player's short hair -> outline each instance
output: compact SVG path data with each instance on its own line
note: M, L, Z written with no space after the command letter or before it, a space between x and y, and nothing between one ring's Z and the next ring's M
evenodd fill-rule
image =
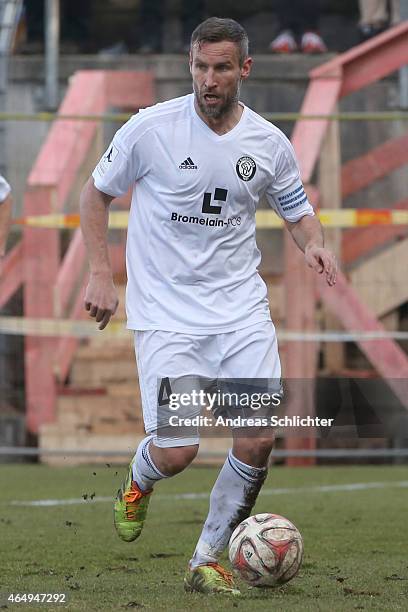
M226 18L210 17L198 25L191 35L191 47L197 43L199 45L205 42L215 42L230 41L235 43L239 50L239 61L241 66L248 55L249 39L246 31L239 23L232 19Z

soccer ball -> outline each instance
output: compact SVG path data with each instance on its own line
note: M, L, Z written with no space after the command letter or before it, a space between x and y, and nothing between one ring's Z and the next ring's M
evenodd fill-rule
M229 558L235 573L251 586L264 587L276 586L289 581L296 575L301 565L303 553L303 541L300 533L293 523L284 517L274 514L265 513L252 516L241 522L232 533L229 544Z

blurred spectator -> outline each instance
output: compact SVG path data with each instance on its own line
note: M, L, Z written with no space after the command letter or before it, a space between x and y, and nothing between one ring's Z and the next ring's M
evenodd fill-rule
M141 0L140 12L141 34L141 43L139 48L139 52L144 53L153 53L162 51L163 41L163 28L165 12L165 0ZM190 38L192 33L195 28L204 18L204 0L181 0L182 47L184 51L188 51L190 47Z
M327 52L327 48L323 40L318 32L318 25L320 14L320 0L273 0L272 7L277 15L280 31L278 35L270 44L270 50L275 53L289 53L296 52L300 50L304 53L323 53Z
M399 20L399 0L359 0L360 17L359 28L361 42L367 40L382 32L391 25L395 25Z
M86 50L89 36L89 27L91 15L91 3L83 0L61 0L60 4L61 26L61 39L64 41L73 41L77 48ZM29 43L36 42L43 43L45 27L45 4L44 0L26 0L24 4L27 26L27 35Z

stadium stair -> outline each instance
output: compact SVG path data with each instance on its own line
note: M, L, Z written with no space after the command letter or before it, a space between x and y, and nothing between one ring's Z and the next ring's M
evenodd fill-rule
M39 445L41 449L70 449L78 451L110 451L121 450L125 452L134 446L137 439L143 436L143 425L140 394L131 332L128 339L99 336L89 339L78 346L73 361L67 386L58 388L55 422L41 425L39 433ZM59 457L42 455L42 461L51 464L67 465L70 461L76 464L82 462L107 462L107 458L102 456L90 457ZM118 286L120 302L115 318L125 325L124 286ZM112 459L121 460L120 456Z

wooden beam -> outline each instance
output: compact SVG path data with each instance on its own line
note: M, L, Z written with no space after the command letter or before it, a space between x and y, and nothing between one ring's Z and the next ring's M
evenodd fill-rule
M60 383L65 381L69 373L73 359L79 343L79 339L74 337L68 338L67 337L59 339L53 363L53 372L56 378ZM85 288L89 279L86 278L79 290L70 315L71 319L85 319L88 315L85 310L84 305L84 300Z
M53 369L54 374L59 382L62 383L66 380L70 370L74 356L79 344L79 339L74 337L70 338L65 337L59 339L55 353ZM77 294L70 313L70 318L82 320L88 318L88 314L84 307L84 300L85 290L88 283L88 275L87 273L77 290ZM109 245L109 253L113 275L125 274L125 262L124 247L119 243L114 245ZM70 261L74 262L78 254L73 252L70 257L66 262L67 267ZM61 273L61 267L58 284L61 286L66 275ZM85 245L79 246L79 238L75 237L77 247L77 251L82 249ZM62 305L67 306L67 299L65 293L62 296Z
M24 316L32 318L53 317L53 298L54 284L57 277L60 251L59 231L52 229L38 229L25 227L23 234L24 272ZM55 411L56 391L52 368L52 364L55 347L55 338L28 336L25 339L25 380L26 402L26 417L27 429L32 433L37 433L39 425L53 420ZM25 194L24 203L24 210L26 215L39 214L47 214L50 210L55 197L54 189L47 187L30 188Z
M344 198L368 186L373 182L384 177L384 176L408 163L408 132L402 136L389 140L375 148L374 148L367 153L344 164L342 170L342 194Z
M54 316L61 317L66 310L72 297L72 294L75 289L78 290L78 278L83 276L84 267L86 264L86 254L85 245L83 241L81 230L77 229L74 234L60 267L55 285L54 300Z
M2 308L20 287L23 282L23 255L22 242L20 241L7 254L2 265L0 277L0 308Z
M327 306L336 316L346 330L351 331L384 331L384 327L361 300L354 289L348 284L344 274L340 272L335 287L329 288L323 279L319 278L317 284L319 295ZM387 339L380 340L360 340L357 344L377 371L385 380L401 402L408 408L408 399L395 379L408 379L408 357L395 341Z
M302 178L305 183L310 183L315 166L319 156L321 147L328 124L327 120L306 120L302 121L297 121L291 138L301 170ZM330 114L335 107L341 86L341 74L340 72L333 78L314 79L309 85L300 112L302 114Z
M284 259L285 323L286 329L302 331L313 331L315 327L315 292L314 273L306 267L304 256L295 244L288 231L284 233ZM285 346L282 374L284 380L295 379L308 381L305 394L300 384L296 383L291 388L291 409L296 411L298 416L314 415L313 381L316 375L318 344L313 342L289 342ZM312 449L316 446L315 432L302 438L289 433L285 440L285 446L286 450ZM289 466L302 465L311 465L315 464L315 458L303 458L289 457L286 462Z
M318 176L320 199L320 206L325 209L334 210L340 209L342 204L341 191L341 152L339 122L334 120L328 126L321 150L319 161L319 169ZM324 357L324 369L334 374L344 368L345 362L345 346L341 343L325 343L323 347ZM337 257L338 261L341 261L341 230L337 228L325 229L325 243ZM338 322L331 312L324 310L325 329L336 329Z
M375 249L380 247L393 240L402 239L408 235L408 226L371 226L373 227L355 228L343 231L342 238L342 262L346 265L350 264L357 259L366 255ZM389 208L403 211L408 209L408 199L396 203Z
M339 97L345 96L366 86L380 79L397 70L408 63L408 21L404 21L394 27L387 30L383 33L351 49L345 53L311 71L310 75L312 79L329 77L339 69L343 70L343 81Z
M70 192L74 179L82 164L98 128L98 122L91 121L65 120L55 122L48 134L47 139L40 152L28 179L28 185L47 186L55 186L56 190L51 212L60 212ZM65 115L103 114L106 108L105 89L105 79L103 71L80 71L72 77L68 91L59 109L59 114Z
M58 111L59 115L102 115L109 106L136 109L153 104L154 98L152 74L145 72L105 71L83 71L78 72L72 77L68 91ZM28 185L55 185L57 188L53 211L57 213L61 210L72 188L73 180L87 156L100 124L96 121L63 120L55 122L50 131L31 172L28 181Z
M155 99L154 84L154 76L152 72L142 71L119 71L112 70L108 71L104 71L105 78L106 96L108 106L119 107L123 109L128 109L137 110L152 105Z

